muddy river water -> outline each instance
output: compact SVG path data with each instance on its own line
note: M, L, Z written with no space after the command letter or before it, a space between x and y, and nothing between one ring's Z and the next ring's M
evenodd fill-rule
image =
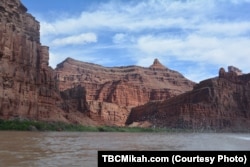
M45 166L50 167L54 167L58 166L63 167L73 166L78 167L86 166L87 167L97 167L97 151L102 150L163 150L167 151L172 150L250 150L250 134L228 133L110 133L78 132L6 132L0 132L0 166L9 167L41 167Z

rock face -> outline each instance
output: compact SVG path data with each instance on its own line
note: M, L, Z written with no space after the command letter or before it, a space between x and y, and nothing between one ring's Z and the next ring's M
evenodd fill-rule
M86 96L87 100L94 100L108 102L123 106L136 106L144 104L149 101L154 100L160 100L167 99L193 89L194 83L185 78L179 73L166 68L159 63L158 61L153 65L149 68L145 68L137 66L119 67L110 68L88 63L77 61L69 58L57 66L56 70L57 76L59 83L59 89L62 91L69 89L76 86L80 85L86 89ZM153 68L155 64L157 68Z
M241 70L236 67L232 66L229 66L228 69L229 74L231 72L237 73L235 74L239 75L242 75L243 74Z
M76 61L72 59L68 59L58 65L56 72L48 66L49 54L49 48L40 44L40 27L39 23L32 15L28 14L25 6L18 0L1 0L0 5L0 99L0 119L26 118L30 119L50 121L60 121L86 124L124 125L132 107L140 105L152 100L158 100L167 99L192 89L194 83L186 79L180 74L166 68L156 59L154 63L150 68L144 68L135 66L114 68L107 68L93 64Z
M39 24L34 17L27 13L27 9L23 6L19 0L2 0L0 3L0 16L1 20L0 25L0 90L0 117L7 119L18 117L24 117L32 119L44 119L48 120L52 119L56 119L65 121L58 106L58 102L60 98L56 92L56 83L53 77L53 70L48 65L48 47L41 46L40 41L39 28L40 28Z
M184 128L203 129L208 129L239 130L249 130L250 124L250 74L239 75L234 71L231 70L227 73L222 67L219 72L219 77L203 81L196 85L193 90L167 100L162 102L152 102L136 108L132 109L131 113L126 123L130 124L134 122L139 122L148 121L157 126Z
M112 103L103 102L97 101L88 101L89 111L89 117L94 121L101 125L105 125L114 126L114 125L119 126L124 126L127 119L131 110L131 108L126 106L120 106L116 104Z
M192 82L183 77L180 73L169 69L164 66L156 59L149 68L134 66L108 68L99 65L81 62L68 58L57 66L56 71L48 66L49 54L49 48L40 44L39 22L31 15L27 13L27 10L20 0L0 0L0 119L6 119L23 118L48 121L59 121L89 125L115 125L122 126L126 124L133 126L147 126L152 125L168 127L203 129L219 129L240 130L249 129L250 125L250 74L243 74L242 71L235 67L229 65L227 73L222 67L219 71L219 77L214 78L203 81L196 85Z
M64 102L60 95L55 78L54 70L48 66L49 54L49 48L40 44L40 31L39 33L40 26L33 16L27 13L27 10L19 0L1 0L0 3L0 119L6 119L23 118L39 120L52 121L75 122L82 122L85 118L80 121L81 116L78 114L69 114L70 110L64 110L69 109L68 105Z
M77 61L70 58L67 58L66 60L58 65L56 69L56 76L59 83L59 88L61 92L78 86L85 88L86 92L86 99L88 103L88 107L91 117L95 119L100 118L99 122L114 122L111 124L116 124L120 125L124 124L130 112L130 108L144 104L150 101L161 100L167 99L183 93L192 89L194 84L194 83L186 79L179 73L166 68L156 59L150 68L145 68L137 66L117 67L109 68L94 64Z
M155 59L153 63L150 67L152 69L163 69L163 70L167 68L161 64L158 59Z

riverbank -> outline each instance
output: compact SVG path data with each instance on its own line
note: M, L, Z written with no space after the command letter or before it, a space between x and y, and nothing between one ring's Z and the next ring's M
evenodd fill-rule
M159 132L180 133L250 133L250 129L201 129L194 129L172 128L166 128L168 127L161 128L157 127L153 128L131 127L103 126L85 126L77 124L69 124L61 122L46 122L30 120L1 120L0 118L0 131L52 131L56 131L77 132Z
M106 126L96 126L98 127L92 126L84 126L76 124L68 124L60 122L43 122L39 121L23 120L0 120L0 130L3 131L54 131L58 131L79 132L161 132L166 131L166 129L156 128L151 128L131 127L126 127Z

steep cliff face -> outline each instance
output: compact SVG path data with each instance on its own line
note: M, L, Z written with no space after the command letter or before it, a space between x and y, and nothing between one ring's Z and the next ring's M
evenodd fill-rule
M40 31L39 33L40 26L33 16L27 13L27 10L19 0L1 0L0 3L0 118L3 119L24 118L49 121L61 121L68 122L70 117L75 121L74 115L71 115L65 112L63 102L58 91L53 69L48 66L49 53L48 50L49 48L40 44Z
M177 95L190 89L194 84L178 73L167 69L156 60L150 69L135 66L115 68L107 68L93 64L85 63L69 59L58 65L56 72L48 66L49 54L49 48L40 44L40 27L39 23L32 15L28 14L25 6L18 0L2 0L0 3L0 98L0 119L26 118L30 119L50 121L60 121L87 124L85 123L94 124L124 125L127 118L130 112L130 106L134 106L141 105L150 100L157 100L164 99Z
M171 70L159 65L158 59L150 68L145 68L136 66L120 67L109 68L93 64L77 61L69 58L57 66L56 70L57 74L57 78L59 81L59 89L62 91L71 88L75 86L80 85L86 89L86 94L87 100L94 100L107 102L116 104L122 106L136 106L144 104L149 101L154 100L160 100L167 99L193 89L194 83L185 78L179 73Z
M71 108L74 111L76 111L87 114L87 113L89 110L89 108L86 99L86 92L85 88L81 87L82 86L78 86L71 89L66 89L68 90L63 91L60 93L62 98L64 99L65 104L64 106L66 111L69 112Z
M162 102L152 102L133 109L126 123L129 124L136 122L150 121L153 125L168 127L188 128L199 129L208 129L249 130L250 124L250 74L241 75L240 73L236 72L229 67L229 72L225 72L224 68L219 70L219 77L203 81L195 86L193 90L178 96L174 97Z
M103 102L97 101L88 101L89 111L89 116L93 121L98 122L98 124L102 125L115 126L113 125L120 126L124 126L127 119L130 113L131 109L130 107L124 106L120 106L116 104L112 103Z
M69 58L57 66L56 71L56 76L59 83L59 89L64 92L69 89L74 89L74 87L81 87L85 88L86 99L88 103L88 110L91 118L99 122L111 125L124 125L132 107L142 105L150 101L162 100L170 98L190 90L193 88L194 83L186 79L179 73L166 68L156 59L150 68L145 68L136 66L118 67L109 68L94 64L77 61Z
M244 74L238 68L230 66L227 73L222 67L219 71L219 77L203 81L196 85L182 76L181 74L167 68L156 59L149 68L133 66L109 68L93 64L77 61L69 58L57 66L56 71L48 66L49 54L49 48L40 44L39 22L31 15L27 13L27 10L20 0L0 0L0 119L26 118L35 120L58 121L91 125L114 125L123 126L124 124L151 125L183 128L206 129L221 129L238 130L249 129L250 125L250 74Z

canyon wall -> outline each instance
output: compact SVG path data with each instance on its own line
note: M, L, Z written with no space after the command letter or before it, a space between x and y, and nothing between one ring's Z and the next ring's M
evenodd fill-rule
M236 68L229 67L229 71L227 73L222 67L219 71L219 77L214 78L203 81L196 85L193 90L161 102L151 102L133 109L126 123L129 125L135 122L141 122L148 121L153 125L162 127L181 128L201 129L226 130L250 130L250 74L244 74L240 73L240 70L231 70Z
M54 120L66 121L63 116L63 112L60 108L60 97L56 89L56 83L54 79L53 69L48 66L49 53L48 50L49 48L40 44L40 31L39 33L40 26L33 16L27 13L27 10L19 0L1 0L0 5L0 40L0 88L0 118L8 119L24 117L25 118L40 120Z
M26 7L18 0L1 0L0 3L0 119L29 119L49 121L78 122L83 123L86 118L75 112L72 114L67 103L61 98L55 78L54 70L48 66L49 54L49 48L40 44L40 27L39 23L31 14L27 13Z
M55 70L48 66L49 54L49 48L40 44L40 27L39 23L27 10L20 0L0 0L0 119L25 119L49 121L60 121L70 123L76 123L86 125L114 125L118 126L131 125L141 125L177 128L181 128L222 130L250 130L250 74L244 74L237 68L229 65L227 73L222 67L219 71L219 76L211 79L205 80L197 84L187 79L179 73L168 68L161 64L159 60L155 59L151 66L147 67L132 66L116 67L104 67L99 65L83 62L68 58L57 66Z
M49 48L40 44L40 24L31 14L27 13L27 8L18 0L2 0L0 3L0 98L0 119L29 119L49 121L59 121L75 123L98 125L98 124L123 126L130 112L131 107L141 105L151 100L159 100L166 99L191 89L194 83L186 79L180 74L165 68L157 59L150 68L144 68L135 66L114 68L108 68L93 64L76 61L70 58L59 64L56 70L48 66L49 56Z
M179 73L164 67L160 64L158 60L155 60L154 64L149 68L145 68L137 66L115 67L110 68L94 64L77 61L73 59L69 58L57 66L56 71L57 75L57 79L59 82L59 86L60 92L74 87L80 85L86 89L86 100L94 100L107 102L112 103L123 106L136 106L141 105L153 100L160 100L167 99L174 96L181 94L192 89L195 84L191 81L185 78Z
M78 61L71 58L68 58L56 67L56 77L59 82L59 87L60 91L64 92L71 89L80 89L84 88L85 92L86 100L88 104L87 106L90 118L95 120L98 122L102 122L109 125L124 125L132 107L142 105L150 101L164 100L183 93L192 89L194 85L194 83L185 78L179 73L165 67L156 59L151 66L147 68L136 66L114 67L111 68L89 63ZM75 104L75 108L77 108L79 104Z

